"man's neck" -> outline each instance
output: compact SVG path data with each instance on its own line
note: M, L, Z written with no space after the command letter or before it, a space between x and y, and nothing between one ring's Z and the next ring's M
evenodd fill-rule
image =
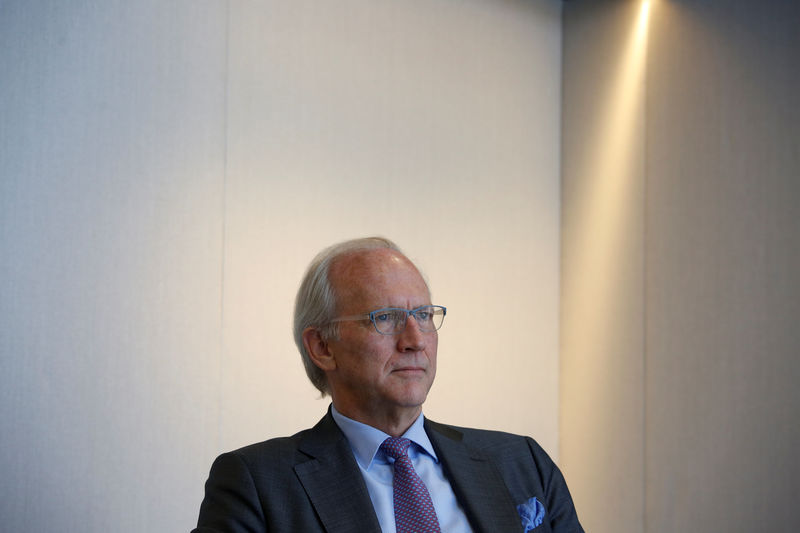
M393 437L401 437L417 419L420 415L422 411L421 406L416 406L409 408L402 408L394 409L388 412L385 409L380 411L355 408L353 406L341 405L334 400L333 403L337 411L341 414L351 419L373 427L382 431Z

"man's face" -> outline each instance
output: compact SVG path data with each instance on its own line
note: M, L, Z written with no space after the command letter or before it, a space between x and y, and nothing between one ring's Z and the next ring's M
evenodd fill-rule
M419 411L435 378L438 337L437 332L421 332L414 318L409 317L404 331L395 335L380 335L369 320L340 322L338 338L328 340L328 349L337 365L327 375L334 403L339 411L354 418L369 419L401 412ZM337 296L337 316L356 315L387 307L412 309L431 303L426 284L413 264L401 254L387 249L379 249L340 258L331 266L330 277Z

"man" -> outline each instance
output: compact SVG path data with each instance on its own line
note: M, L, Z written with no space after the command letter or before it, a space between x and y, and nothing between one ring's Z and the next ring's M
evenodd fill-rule
M434 422L422 416L422 406L435 377L438 336L447 309L431 303L429 290L418 270L392 242L379 237L342 242L321 252L311 264L298 292L295 310L294 335L310 380L320 391L333 399L328 412L316 426L290 437L269 440L222 455L212 465L195 533L228 532L366 533L393 532L582 532L568 489L558 468L532 439L504 433L453 427Z

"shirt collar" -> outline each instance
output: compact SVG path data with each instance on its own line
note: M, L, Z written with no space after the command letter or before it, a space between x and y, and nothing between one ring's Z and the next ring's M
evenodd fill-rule
M349 443L357 461L362 468L369 469L377 453L380 446L389 435L378 429L347 417L338 412L335 407L331 404L331 413L336 423L343 432ZM438 462L437 456L424 428L424 415L420 415L410 427L402 436L412 441Z

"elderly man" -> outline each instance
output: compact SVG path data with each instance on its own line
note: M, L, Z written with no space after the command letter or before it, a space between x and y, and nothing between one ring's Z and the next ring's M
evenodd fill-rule
M560 471L542 449L530 438L503 433L447 426L424 418L421 410L436 374L438 334L446 313L445 307L431 304L429 289L417 269L392 242L379 237L342 242L321 252L312 262L298 291L293 332L309 378L320 391L331 396L332 407L316 426L290 437L269 440L221 455L212 465L195 532L290 532L294 533L443 532L582 532L572 501Z

